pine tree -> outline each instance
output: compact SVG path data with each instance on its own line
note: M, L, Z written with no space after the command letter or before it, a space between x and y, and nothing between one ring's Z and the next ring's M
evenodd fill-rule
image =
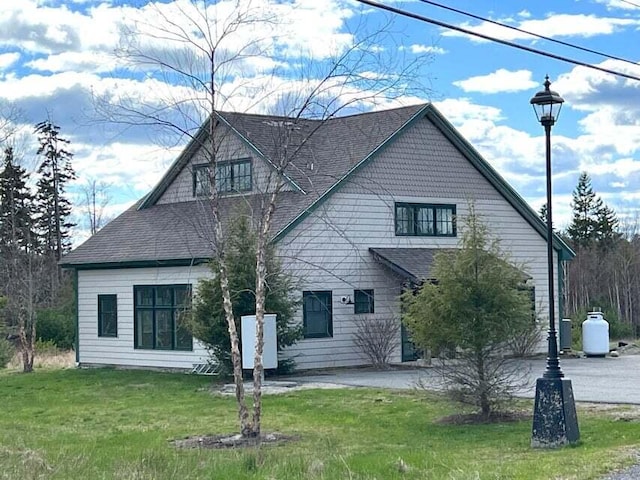
M614 210L604 204L603 207L597 212L596 219L596 240L599 247L605 249L609 249L618 240L622 237L619 231L619 221Z
M41 176L37 183L37 190L36 199L38 211L38 227L42 240L43 254L53 254L57 262L61 258L62 254L70 248L70 229L75 225L68 220L71 213L71 203L65 195L66 184L77 177L71 164L73 155L65 147L71 142L59 136L60 127L47 120L36 125L36 130L40 146L37 153L43 156L43 160L37 171Z
M573 200L571 204L573 209L573 219L567 230L567 234L576 247L586 247L595 246L606 249L610 247L620 236L618 230L619 222L613 209L607 206L600 197L596 195L591 185L591 179L587 173L583 172L580 176L577 186L573 193Z
M27 185L28 175L25 169L15 163L14 154L12 147L7 147L4 152L3 167L0 173L0 248L3 252L7 249L17 248L26 252L32 249L34 236L32 231L33 225L33 197Z
M538 212L539 216L544 223L546 224L547 220L547 216L548 212L547 204L545 202L540 208Z
M567 234L575 246L589 247L596 240L597 222L597 216L603 207L603 203L593 190L590 177L586 172L581 172L577 186L573 193L573 199L571 203L573 214L572 222L567 229Z
M525 287L526 275L510 263L510 257L501 250L498 242L492 239L487 227L479 218L472 206L470 214L465 218L465 228L459 249L437 253L432 273L437 282L423 284L417 292L407 291L402 297L405 310L403 320L416 344L426 350L438 351L454 348L456 352L456 362L440 371L450 392L455 399L475 405L479 408L482 417L490 417L503 401L508 401L524 379L503 356L504 345L531 329L532 321L531 299Z

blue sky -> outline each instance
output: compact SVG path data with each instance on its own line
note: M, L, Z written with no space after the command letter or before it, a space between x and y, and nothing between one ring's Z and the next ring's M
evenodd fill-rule
M546 73L566 102L553 134L554 206L556 225L562 227L569 221L571 194L581 170L590 173L596 190L624 221L634 222L640 210L640 83L474 38L414 20L389 15L349 0L253 0L253 6L274 14L286 24L278 26L278 38L269 42L270 57L243 63L243 80L257 82L263 89L268 81L277 83L280 90L296 85L287 74L300 64L303 53L320 64L358 39L359 33L391 20L391 33L374 46L381 54L421 62L418 83L425 88L382 106L432 101L536 210L544 201L544 144L542 127L537 123L528 101L542 86ZM70 192L78 196L79 187L91 178L110 184L109 215L117 214L149 191L178 153L181 145L169 145L156 129L110 123L96 109L96 98L126 99L134 105L159 104L164 95L179 96L185 94L185 85L172 84L151 67L133 66L113 54L123 43L123 30L140 27L136 20L154 24L154 12L174 12L188 0L164 0L155 4L142 0L22 0L2 3L0 19L0 113L13 106L20 112L16 126L24 133L13 139L27 167L35 165L34 149L27 134L32 125L48 117L61 126L63 135L71 140L79 179ZM467 0L448 0L447 5L549 37L621 57L635 64L607 59L474 20L416 1L381 0L381 3L559 55L639 76L640 0L561 0L554 2ZM261 111L269 108L252 103L241 93L228 105L239 110ZM254 41L257 34L255 28L239 34L238 43ZM84 238L82 221L76 231L77 239ZM219 9L229 8L233 1L221 0ZM262 29L259 34L266 39L272 30ZM167 53L173 47L155 45Z

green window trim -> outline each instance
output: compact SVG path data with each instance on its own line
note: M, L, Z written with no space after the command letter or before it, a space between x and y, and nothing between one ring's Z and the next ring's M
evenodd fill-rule
M423 236L456 237L457 233L456 224L456 204L429 204L397 202L395 205L394 217L395 231L395 236Z
M97 296L98 314L98 337L117 337L117 294L100 294Z
M371 314L375 313L374 306L374 289L364 289L362 290L354 290L354 314Z
M134 348L146 350L193 351L193 339L182 319L189 313L191 306L191 292L192 286L188 284L180 284L176 285L134 285Z
M228 193L247 192L252 190L253 183L252 178L253 174L252 161L249 157L235 160L217 162L215 180L218 193ZM205 197L210 195L211 181L209 173L209 163L192 165L192 188L194 197Z
M328 338L333 337L332 300L332 291L303 291L303 335L305 339L322 338Z

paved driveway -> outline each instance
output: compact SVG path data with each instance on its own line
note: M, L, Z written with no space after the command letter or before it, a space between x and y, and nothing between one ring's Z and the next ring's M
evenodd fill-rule
M640 404L640 355L624 355L617 358L563 358L560 364L566 378L571 379L575 399L579 401L615 403ZM380 372L358 369L347 369L292 377L292 380L303 382L312 382L333 383L343 385L401 389L410 389L415 387L418 381L437 390L439 381L433 369L427 367L418 369L404 369ZM531 368L529 383L530 388L522 391L520 396L533 399L535 392L535 380L543 374L545 367L545 360L522 360L523 368Z

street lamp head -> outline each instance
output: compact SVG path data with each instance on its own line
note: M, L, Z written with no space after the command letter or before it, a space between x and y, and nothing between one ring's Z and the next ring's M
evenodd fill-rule
M544 84L545 89L538 92L534 96L530 101L534 109L534 111L539 122L546 127L552 127L559 116L564 99L556 92L549 89L551 83L547 74Z

